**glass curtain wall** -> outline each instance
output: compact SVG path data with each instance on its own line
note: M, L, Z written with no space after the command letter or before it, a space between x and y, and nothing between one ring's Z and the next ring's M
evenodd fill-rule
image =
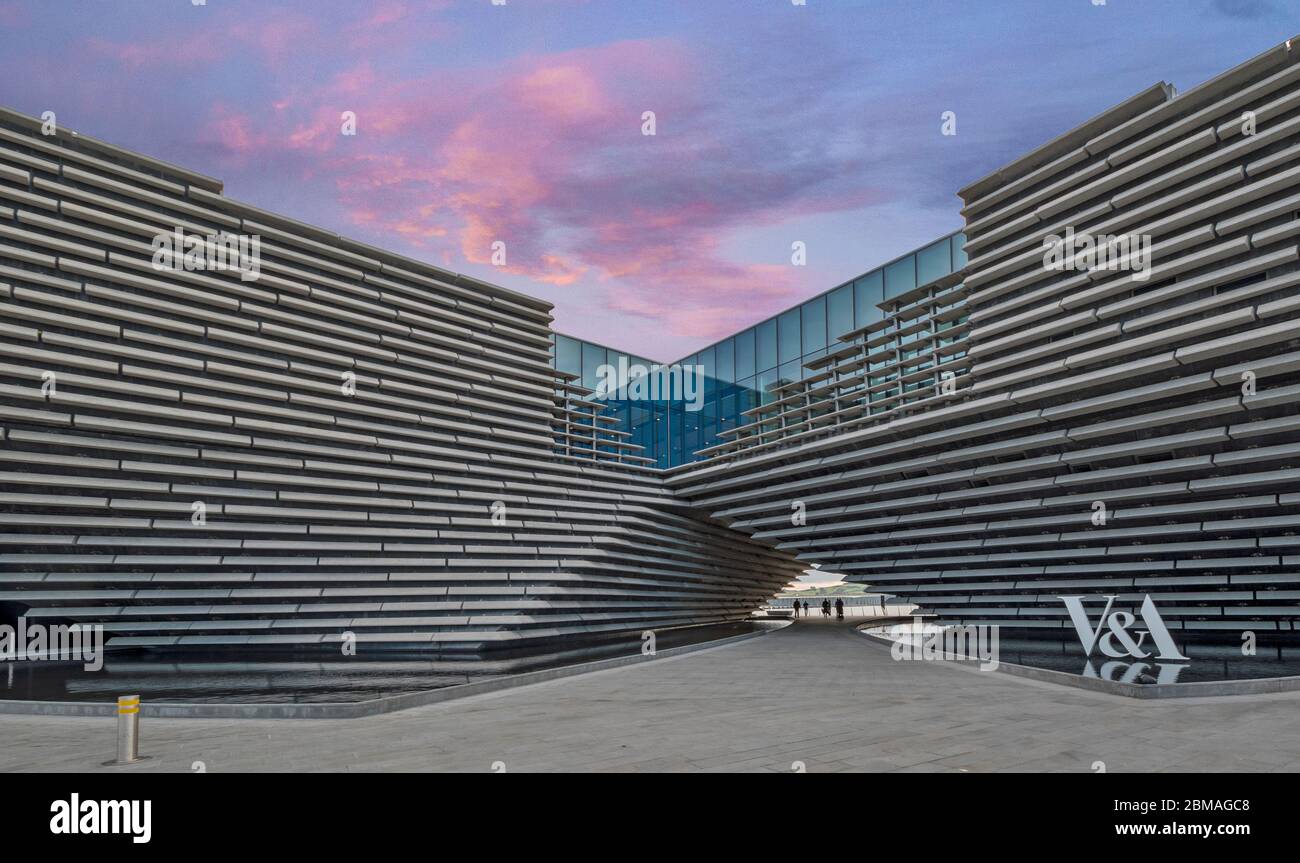
M665 468L696 460L695 451L721 442L718 432L747 423L744 411L773 400L771 386L800 379L807 373L802 364L825 355L839 344L839 336L882 319L881 302L952 273L966 264L962 235L958 233L939 240L679 360L678 365L703 365L705 374L703 410L689 412L681 401L609 401L605 411L623 421L622 429L632 432L631 441L646 448L642 454L654 459L658 467ZM594 389L599 379L597 369L603 362L616 366L620 356L627 356L629 364L654 365L650 360L557 333L552 341L555 368L582 376L583 384Z

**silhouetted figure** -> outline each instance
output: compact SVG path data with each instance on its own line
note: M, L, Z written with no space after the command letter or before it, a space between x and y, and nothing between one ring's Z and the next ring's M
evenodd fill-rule
M799 616L800 604L797 600L793 602L793 615L796 619Z
M834 605L835 605L836 615L837 619L842 621L844 618L844 603L842 598L837 598Z
M806 600L803 603L803 613L806 619L809 614L809 606Z
M822 612L823 616L829 618L831 613L831 605L829 599L824 599L822 605Z

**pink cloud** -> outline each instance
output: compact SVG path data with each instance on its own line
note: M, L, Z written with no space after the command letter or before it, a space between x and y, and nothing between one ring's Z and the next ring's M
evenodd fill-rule
M545 65L525 74L508 85L519 108L536 113L554 123L570 126L608 116L616 110L593 70L575 62L556 65Z
M407 20L411 13L410 4L402 0L374 0L371 15L358 26L371 28L382 27Z
M209 65L249 50L270 69L280 68L318 35L319 27L314 17L284 10L263 10L253 19L233 9L214 8L195 12L207 16L201 23L187 20L184 27L164 32L151 31L137 41L115 41L94 36L86 40L85 47L92 55L106 58L134 70L159 67Z
M736 233L802 216L861 207L878 197L862 180L860 166L808 151L799 139L798 116L804 96L795 88L785 95L790 109L755 117L727 106L713 70L672 40L645 39L557 53L527 55L485 69L467 66L405 76L377 55L336 65L318 81L271 93L262 112L215 104L208 108L203 137L229 165L330 182L342 216L371 240L461 270L550 296L582 295L585 309L618 318L652 319L675 338L712 339L789 305L807 292L806 275L787 265L737 263L722 250ZM380 2L348 31L352 37L398 30L411 20L410 2ZM273 56L302 23L287 19L256 50ZM658 135L642 135L642 114L649 109L657 115ZM357 135L340 134L343 111L356 112ZM494 267L494 243L505 243L506 264Z
M254 130L251 118L222 104L216 104L212 110L212 120L209 126L210 133L227 151L242 155L253 153L265 145L265 141Z
M244 18L228 26L229 36L255 48L270 66L281 66L300 51L303 44L309 42L318 33L319 29L315 19L309 16L278 10L259 14L254 20Z
M353 52L391 51L425 45L430 42L448 40L456 31L443 17L426 14L430 12L444 12L452 6L449 0L425 0L419 3L412 0L372 0L369 15L345 27L344 34L346 45Z

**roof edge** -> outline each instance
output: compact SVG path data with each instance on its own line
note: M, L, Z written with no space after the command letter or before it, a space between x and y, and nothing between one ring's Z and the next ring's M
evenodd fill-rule
M1114 128L1143 114L1170 104L1206 101L1222 90L1228 89L1241 81L1273 68L1278 68L1300 61L1300 36L1294 36L1182 93L1166 82L1159 82L1064 133L1000 168L960 189L957 193L967 205L984 196L998 186L1018 179L1056 158L1081 147L1109 127Z
M287 231L301 233L308 239L337 244L341 249L377 259L462 288L520 303L548 315L555 308L552 302L406 256L344 236L334 231L297 220L292 217L245 203L225 195L223 181L77 132L58 125L54 133L45 137L74 150L82 150L120 162L129 161L152 169L219 197L222 203L242 216L250 216ZM0 105L0 120L42 135L43 120ZM211 206L211 198L203 203Z

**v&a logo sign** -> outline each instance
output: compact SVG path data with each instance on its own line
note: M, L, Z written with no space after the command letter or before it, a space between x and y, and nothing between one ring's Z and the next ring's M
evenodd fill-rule
M1111 610L1117 595L1108 595L1106 605L1096 626L1093 626L1084 607L1082 596L1059 596L1066 606L1087 656L1091 657L1097 648L1106 656L1113 658L1130 657L1136 659L1147 659L1153 655L1146 649L1147 635L1156 651L1155 658L1162 660L1187 660L1174 643L1163 620L1149 595L1145 596L1139 615L1146 629L1131 629L1138 620L1131 612Z

